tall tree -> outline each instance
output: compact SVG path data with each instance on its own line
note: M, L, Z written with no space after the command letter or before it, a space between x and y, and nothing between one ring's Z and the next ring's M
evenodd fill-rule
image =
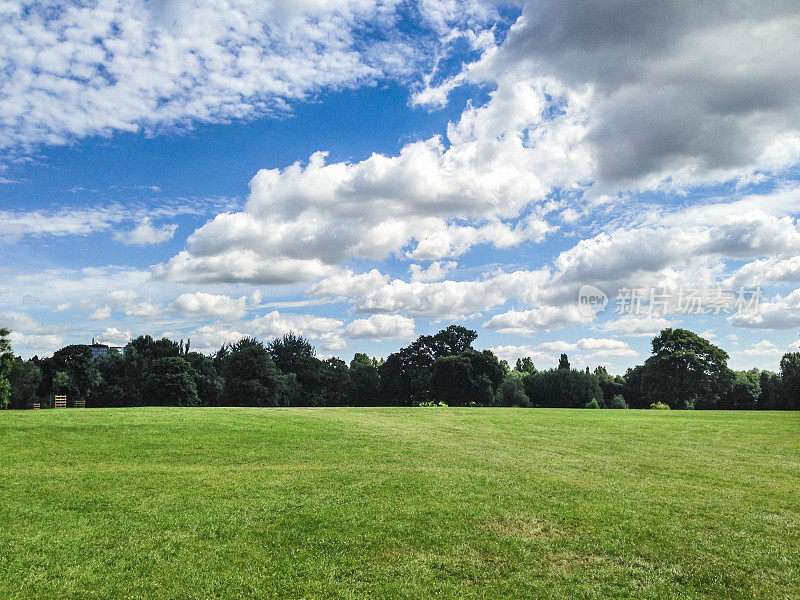
M238 343L229 348L222 365L222 374L225 379L222 400L223 405L244 406L276 406L281 403L286 384L280 372L276 367L265 346L259 342L248 341Z
M18 357L14 362L9 375L9 381L11 385L10 408L24 409L36 401L38 390L42 379L42 375L38 366L33 361L23 361Z
M68 402L73 403L77 400L87 400L101 381L100 374L90 349L84 345L69 345L53 353L52 359L55 372L65 372L69 379L69 384L56 393L66 393Z
M152 361L148 375L144 382L143 397L149 405L164 406L196 406L199 402L195 380L194 370L184 358L177 356L168 356Z
M11 385L8 377L11 371L15 358L11 350L11 346L9 338L11 331L6 328L0 328L0 409L4 409L8 407L11 393Z
M645 388L650 401L666 403L672 408L715 408L728 393L733 377L732 371L727 367L728 354L707 340L688 330L666 328L652 342L653 355L645 361Z
M784 408L790 410L800 410L800 353L788 353L783 356L780 363L780 372L784 390L785 398L785 403Z
M562 353L560 356L558 366L558 370L570 370L570 363L568 357L566 353Z

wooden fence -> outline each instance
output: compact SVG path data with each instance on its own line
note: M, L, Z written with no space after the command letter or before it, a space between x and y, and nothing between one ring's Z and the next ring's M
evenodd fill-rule
M54 408L66 408L66 396L64 395L56 395L54 399Z
M85 408L85 400L76 400L74 404L74 407L77 408Z

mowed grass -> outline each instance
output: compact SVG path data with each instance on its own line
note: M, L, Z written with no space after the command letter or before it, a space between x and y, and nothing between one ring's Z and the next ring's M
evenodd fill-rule
M311 409L189 409L149 408L7 412L0 414L0 599L90 598L361 598L565 598L800 598L800 415L788 413L419 408Z

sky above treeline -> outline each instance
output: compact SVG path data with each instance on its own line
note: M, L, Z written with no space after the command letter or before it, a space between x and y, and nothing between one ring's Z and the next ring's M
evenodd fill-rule
M800 3L635 3L319 0L280 2L101 0L87 3L0 1L0 325L11 327L14 350L24 357L49 354L65 344L98 340L118 346L137 334L191 339L193 349L210 352L247 334L267 340L291 330L309 337L322 356L385 355L418 336L457 322L480 332L476 347L493 349L502 359L531 356L538 368L551 367L565 351L575 367L603 365L618 373L648 357L650 339L665 326L692 328L730 352L731 366L776 369L783 352L797 350L800 323Z

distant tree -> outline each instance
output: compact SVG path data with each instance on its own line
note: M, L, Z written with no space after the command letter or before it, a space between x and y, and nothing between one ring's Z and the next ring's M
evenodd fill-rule
M267 348L274 364L282 373L297 373L306 367L309 360L315 357L316 352L313 346L305 337L290 332L283 336L274 340L267 345Z
M524 377L525 391L532 405L538 407L571 408L582 408L593 399L600 401L602 394L597 378L593 374L575 370L562 368L529 374Z
M644 365L639 365L627 370L624 379L622 395L630 408L644 409L649 408L650 404L644 389L644 384L646 369Z
M433 366L437 359L461 354L472 349L471 343L477 338L477 333L464 327L452 325L432 336L423 335L409 345L390 355L379 368L382 403L393 405L409 405L427 401L429 397Z
M646 370L644 384L650 401L667 403L671 408L715 408L728 393L733 377L732 371L727 367L728 354L707 340L688 330L666 328L652 342L653 355L645 361Z
M622 395L616 395L611 398L611 400L606 402L607 407L613 409L627 409L628 407L627 403Z
M9 376L9 380L11 387L10 404L10 408L24 409L36 401L38 390L41 383L42 376L41 371L37 365L31 361L24 361L17 357L13 364Z
M532 360L530 357L525 357L523 358L517 358L515 366L514 371L522 374L535 373L536 369Z
M570 370L570 364L566 353L562 353L559 358L558 369L561 370Z
M84 345L69 345L55 352L52 358L54 370L58 372L63 372L68 375L69 383L64 387L63 379L61 382L62 388L53 392L67 394L67 401L71 404L78 400L88 400L94 390L101 382L101 377L90 349Z
M751 370L735 372L733 376L729 393L726 404L724 408L741 410L744 409L750 410L758 408L758 403L761 396L761 381L760 372L756 369Z
M56 371L53 377L52 384L52 392L57 395L68 394L72 388L72 381L69 373L65 371Z
M212 358L197 352L187 352L182 356L192 367L194 371L194 379L200 404L206 406L215 406L219 405L223 390L224 384L224 379L218 373ZM189 347L188 339L185 348Z
M595 369L594 374L597 379L601 389L603 398L607 404L617 395L623 396L625 389L625 380L623 377L610 375L604 366L599 366Z
M222 365L222 374L225 380L222 398L223 405L242 406L278 406L282 399L281 393L286 391L289 384L276 367L266 347L260 343L235 344L228 350Z
M351 387L351 376L350 371L346 363L340 359L335 357L321 361L320 376L321 401L320 404L324 406L343 406L349 404L349 391Z
M356 353L350 364L350 403L356 406L366 406L379 404L380 378L375 361L371 360L366 354L360 353Z
M783 383L780 375L769 371L761 371L759 378L760 388L761 392L758 403L758 408L764 410L779 410L785 408L786 400Z
M504 370L495 355L487 350L480 352L473 350L467 350L459 354L437 358L433 366L430 381L430 398L436 402L444 402L449 406L472 405L491 405L504 378Z
M99 407L118 407L129 406L139 399L144 381L141 373L130 372L128 363L123 355L118 352L110 352L95 359L95 365L100 375L100 383L94 389L86 406Z
M531 405L530 404L527 394L525 393L524 380L525 373L515 369L505 375L500 387L499 399L498 403L503 406L518 406L522 407Z
M780 373L784 390L785 402L783 408L790 410L800 410L800 353L788 353L783 356L780 363Z
M431 348L435 357L451 356L460 354L472 349L472 343L476 340L478 336L476 331L468 329L462 326L450 325L445 329L438 332L425 341Z
M11 331L6 328L0 328L0 409L4 409L8 407L11 395L11 385L9 377L15 358L11 350L11 346L9 338Z
M199 402L195 380L194 370L184 358L177 356L169 356L153 360L150 366L149 372L145 380L142 394L148 405L165 406L196 406Z

